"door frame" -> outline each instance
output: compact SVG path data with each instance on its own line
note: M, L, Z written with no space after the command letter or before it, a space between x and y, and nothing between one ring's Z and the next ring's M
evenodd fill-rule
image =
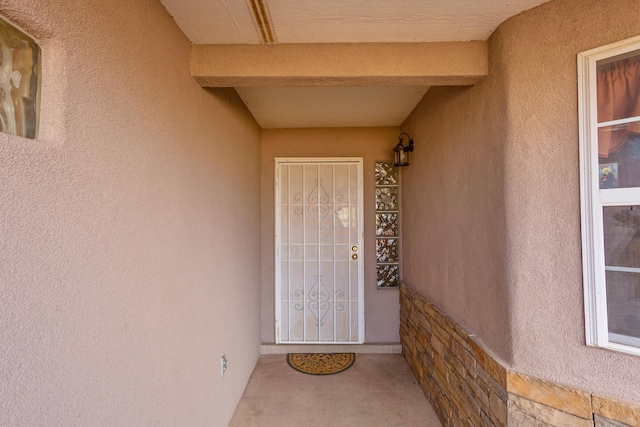
M275 157L274 162L274 227L275 233L274 237L275 291L275 338L276 344L307 344L311 345L358 344L364 344L364 328L365 324L364 299L364 197L363 166L363 157ZM338 163L357 164L357 178L356 187L358 192L357 203L357 214L358 228L357 232L359 255L357 266L358 270L358 341L334 341L319 341L282 341L280 332L281 324L280 318L282 309L281 304L281 273L280 269L281 261L281 228L280 185L279 179L280 165L285 164L334 164Z

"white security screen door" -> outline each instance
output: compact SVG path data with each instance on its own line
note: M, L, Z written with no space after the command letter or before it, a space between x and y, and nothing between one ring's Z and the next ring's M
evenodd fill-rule
M362 343L364 335L363 302L363 209L362 158L299 159L276 159L275 193L276 297L276 343L308 343L327 344Z

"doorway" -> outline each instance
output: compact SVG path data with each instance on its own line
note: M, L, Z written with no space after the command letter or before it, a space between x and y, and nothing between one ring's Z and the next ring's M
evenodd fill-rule
M361 344L364 338L363 187L363 158L275 158L275 224L276 342L296 344Z

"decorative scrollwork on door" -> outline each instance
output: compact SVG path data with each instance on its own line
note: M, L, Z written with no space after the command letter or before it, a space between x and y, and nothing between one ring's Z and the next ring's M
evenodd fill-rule
M299 206L293 209L293 213L298 216L303 215L306 210L309 216L315 223L315 229L322 229L324 223L333 209L331 205L343 202L346 197L342 194L336 194L332 203L331 198L323 185L323 181L319 179L314 181L315 185L305 198L300 192L294 196L293 199L296 203L301 203L304 201L304 206Z

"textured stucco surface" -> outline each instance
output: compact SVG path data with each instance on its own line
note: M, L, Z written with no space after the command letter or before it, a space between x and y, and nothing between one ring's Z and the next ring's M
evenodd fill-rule
M476 334L482 342L506 362L511 360L511 343L509 333L509 292L505 278L503 168L503 145L505 126L505 93L496 76L503 75L504 70L497 66L491 68L490 78L471 88L432 88L401 128L412 136L416 144L411 163L403 172L403 197L402 201L403 281L441 307L466 328Z
M364 203L364 238L365 273L364 277L365 319L365 343L399 343L399 297L397 289L376 289L375 206L375 161L393 161L391 148L396 144L399 131L397 127L383 127L381 128L302 129L262 130L261 168L262 174L261 184L262 188L262 242L261 246L262 256L262 342L267 343L275 343L274 281L274 158L279 157L363 157Z
M432 89L403 127L416 139L415 161L405 175L404 221L412 235L404 236L405 274L406 281L449 313L515 370L591 391L640 402L640 358L585 346L581 254L576 53L640 34L640 3L636 0L557 0L523 13L503 23L489 40L490 71L486 81L469 89Z
M611 394L640 403L640 357L585 347L581 255L576 54L580 52L640 34L640 2L633 0L600 1L596 0L568 0L552 2L514 18L501 26L497 35L504 40L505 49L503 59L509 68L509 76L505 83L509 96L508 116L510 125L505 148L505 197L507 216L509 266L508 279L512 292L511 296L514 367L518 370L601 393Z
M89 2L11 0L0 3L0 11L39 39L44 54L42 112L39 140L0 135L0 425L227 425L257 359L260 341L259 235L260 231L259 129L233 90L205 91L189 75L190 44L158 1L97 0ZM224 377L220 376L220 355L227 354L230 366ZM242 164L227 160L236 153L242 153Z

